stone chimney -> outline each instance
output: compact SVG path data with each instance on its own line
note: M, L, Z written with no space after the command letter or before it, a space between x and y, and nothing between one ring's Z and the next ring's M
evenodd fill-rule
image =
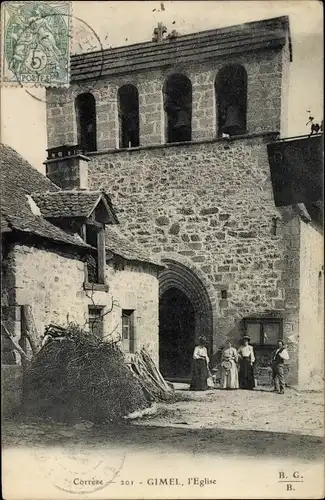
M64 145L57 147L47 149L48 154L47 159L44 163L46 167L46 176L54 183L64 190L88 190L88 164L89 158L82 154L79 146L73 145Z

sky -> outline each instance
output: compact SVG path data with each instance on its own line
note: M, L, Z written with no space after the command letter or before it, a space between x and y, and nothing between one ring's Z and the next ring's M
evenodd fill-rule
M310 110L317 122L323 119L323 4L316 0L295 0L217 1L164 1L162 10L161 1L129 1L72 1L74 25L74 53L86 48L87 32L96 48L100 48L99 42L105 48L131 44L151 40L153 29L162 21L170 31L175 28L180 34L184 34L285 15L289 16L293 49L293 61L290 68L290 82L288 112L288 127L289 136L303 135L309 132L307 110ZM27 94L24 89L1 88L1 141L13 147L37 168L43 171L42 165L46 155L46 112L44 103ZM30 89L34 96L42 99L44 95L43 89Z

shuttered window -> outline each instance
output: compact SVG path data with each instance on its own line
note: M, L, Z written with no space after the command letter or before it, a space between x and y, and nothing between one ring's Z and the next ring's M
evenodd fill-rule
M244 320L245 328L245 335L248 335L251 339L251 344L258 346L276 346L277 340L282 339L283 334L282 323L282 319L278 318L248 318Z

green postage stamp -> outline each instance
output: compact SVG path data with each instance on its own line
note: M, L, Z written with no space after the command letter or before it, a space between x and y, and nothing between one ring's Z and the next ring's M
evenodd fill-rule
M23 2L9 1L2 4L2 52L2 83L23 86L27 85L51 87L69 86L70 49L71 1L27 1Z

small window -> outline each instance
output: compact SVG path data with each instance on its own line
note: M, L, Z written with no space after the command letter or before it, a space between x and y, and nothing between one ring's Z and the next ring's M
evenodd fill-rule
M90 283L99 284L104 284L105 282L106 254L105 256L105 230L103 225L96 225L86 224L84 227L84 240L97 251L90 252L87 257L87 273L86 282Z
M122 339L123 349L125 352L134 353L134 310L122 310Z
M120 136L120 148L127 148L139 146L139 102L138 91L136 87L132 85L124 85L118 89L118 106L119 114Z
M278 219L277 217L273 217L272 219L271 228L271 233L274 237L275 236L277 235L278 225Z
M174 74L166 79L163 89L164 99L164 108L166 119L166 139L167 143L173 143L191 141L192 103L192 85L190 80L185 75L179 74Z
M103 312L103 307L95 307L89 306L89 330L95 335L99 337L103 337L103 317L102 310Z
M245 329L245 335L248 335L251 339L251 344L258 346L268 346L272 347L276 345L278 339L282 339L282 319L271 318L267 318L257 319L244 319Z
M78 144L84 153L98 150L97 149L97 141L96 118L96 102L94 96L88 92L77 96L75 101L75 105L77 122L77 126Z

